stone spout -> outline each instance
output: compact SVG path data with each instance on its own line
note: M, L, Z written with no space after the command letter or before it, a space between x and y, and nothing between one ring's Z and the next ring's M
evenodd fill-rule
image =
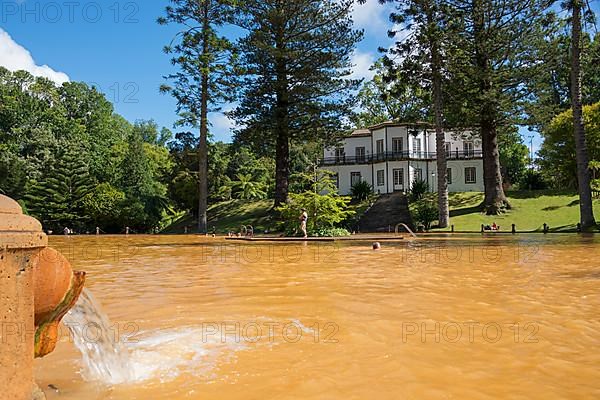
M0 397L18 400L30 400L34 389L33 376L33 359L47 354L55 348L58 337L58 324L67 311L74 305L83 287L85 274L81 272L73 272L69 263L60 253L47 247L47 238L43 231L40 223L34 218L24 215L19 204L6 196L0 195L0 365L0 387L3 391Z
M34 261L34 271L33 275L34 285L34 314L36 331L35 336L35 357L43 357L53 351L58 340L58 325L64 316L75 304L83 288L85 280L85 272L73 271L69 262L62 254L52 248L45 248L39 253Z

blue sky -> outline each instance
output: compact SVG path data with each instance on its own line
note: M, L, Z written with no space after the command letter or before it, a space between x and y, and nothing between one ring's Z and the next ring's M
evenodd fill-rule
M115 106L115 110L131 121L139 119L153 119L161 126L171 128L177 119L174 100L169 96L160 94L158 90L164 76L173 70L168 58L161 50L175 35L177 28L173 26L158 26L155 19L163 14L167 0L132 1L126 0L103 0L97 1L77 0L0 0L0 64L10 69L25 69L37 75L43 75L59 82L66 80L81 81L96 85ZM370 78L373 73L368 69L378 56L377 47L389 47L393 43L388 37L390 6L380 6L376 0L369 0L363 5L356 5L353 14L356 27L365 30L365 38L359 45L353 57L355 65L354 72L356 77ZM223 114L212 114L211 118L213 134L217 140L230 141L232 124ZM539 148L540 138L534 133L534 149ZM522 134L528 144L531 133L523 129Z

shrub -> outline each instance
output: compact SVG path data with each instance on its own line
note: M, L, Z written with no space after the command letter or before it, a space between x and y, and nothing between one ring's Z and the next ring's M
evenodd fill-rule
M347 229L343 228L320 228L322 229L318 229L314 232L314 236L321 237L339 237L348 236L351 234L350 233Z
M438 220L439 216L439 212L435 202L423 200L414 204L411 208L411 212L413 220L416 224L420 224L424 226L425 230L429 230L431 226L434 221Z
M320 194L311 191L307 191L299 194L294 194L290 193L288 203L282 206L277 209L281 214L285 224L283 231L288 235L299 234L299 218L302 208L306 209L309 217L307 223L307 229L310 234L313 235L323 229L329 229L333 228L350 216L354 214L354 211L348 209L349 198L332 193Z
M409 197L411 201L415 202L421 200L428 191L429 190L429 186L427 182L423 180L415 180L413 183L411 188L409 192Z
M522 190L540 190L547 189L548 185L541 173L537 171L533 170L527 170L520 181L519 185Z
M367 199L372 193L372 186L367 182L362 180L354 184L351 188L351 192L352 198L358 201L362 201Z

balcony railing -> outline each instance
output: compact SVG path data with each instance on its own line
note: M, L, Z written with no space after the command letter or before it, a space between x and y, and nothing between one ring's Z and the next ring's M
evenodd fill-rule
M389 161L422 160L435 160L437 156L436 152L423 152L404 151L400 152L386 152L373 154L369 154L361 156L344 156L326 157L319 160L319 166L336 165L344 165L367 164ZM446 152L446 160L457 160L482 159L482 150L464 151L457 151Z

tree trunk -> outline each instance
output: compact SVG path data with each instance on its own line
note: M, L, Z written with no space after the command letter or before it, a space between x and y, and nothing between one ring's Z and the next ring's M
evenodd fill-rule
M497 139L497 129L495 124L494 117L490 118L484 113L481 117L482 148L483 152L484 183L485 191L484 207L487 215L496 215L511 207L504 193ZM482 108L487 110L487 107Z
M487 215L496 215L511 207L504 193L497 139L497 106L493 101L493 84L491 78L491 66L487 51L487 39L485 35L485 22L483 0L473 0L475 52L477 75L479 80L480 94L479 114L482 142L485 196L483 206Z
M438 37L436 37L437 29L432 25L437 23L434 17L433 12L427 5L429 0L425 0L428 16L428 22L430 26L430 39L432 75L435 122L436 136L436 151L438 191L437 189L439 219L438 226L445 229L449 224L448 186L447 175L447 164L445 148L445 135L443 127L443 105L442 92L441 55L439 49Z
M198 146L199 170L199 200L198 223L198 233L207 233L208 186L208 146L207 142L208 128L208 98L209 82L208 69L206 65L202 72L201 93L200 128L200 134ZM203 24L203 55L207 57L209 50L209 2L205 1L203 7L204 17Z
M583 120L582 111L581 70L580 66L581 58L581 5L580 0L574 0L572 3L572 10L573 14L572 23L572 35L571 86L574 134L576 152L578 187L580 199L580 221L582 229L586 230L595 226L596 224L593 212L593 206L590 182L589 163Z
M287 65L284 56L278 56L276 60L276 87L277 99L276 108L274 113L275 121L275 125L277 129L276 136L276 158L275 191L274 206L277 207L287 202L288 197L289 175L289 101L287 74ZM280 54L284 52L284 44L283 40L276 40L276 46ZM283 37L284 27L281 27L279 39Z

